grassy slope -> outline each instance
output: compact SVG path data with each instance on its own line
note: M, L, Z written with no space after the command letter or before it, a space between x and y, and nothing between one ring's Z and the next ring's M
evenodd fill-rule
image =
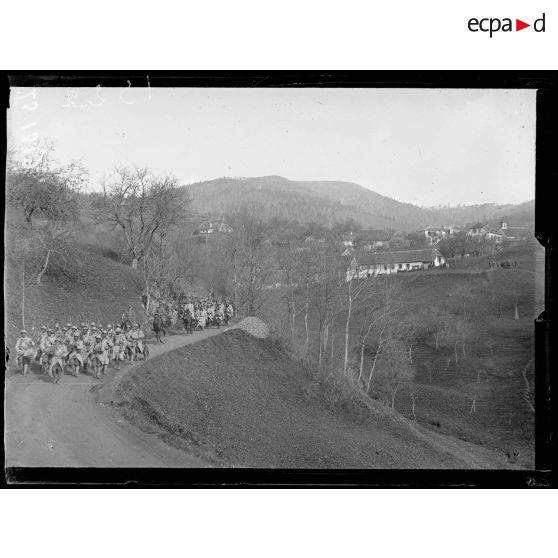
M78 275L73 280L63 277L44 277L41 285L32 284L26 288L26 327L33 337L40 326L58 323L92 321L106 323L120 320L122 312L131 304L134 308L136 315L141 316L141 305L142 283L139 274L128 266L116 262L84 247L80 255L82 262L78 269ZM7 260L5 270L5 305L6 341L8 345L12 345L18 336L21 325L21 306L22 294L21 279Z
M429 306L446 304L455 311L454 319L462 320L451 292L464 285L471 288L472 298L468 305L466 356L459 350L457 366L454 361L453 344L446 338L436 352L433 338L425 336L417 342L413 350L414 380L400 391L396 399L396 409L407 418L412 416L411 392L415 393L415 412L418 423L430 429L511 455L510 463L526 467L534 467L534 416L524 398L526 385L521 372L534 356L534 320L544 308L544 250L531 244L508 247L494 259L498 261L517 260L518 268L489 270L487 257L466 259L457 262L457 269L398 274L406 313L412 315ZM339 367L343 352L345 317L341 315L335 328L335 358ZM264 320L278 320L278 309L283 310L285 303L279 290L274 292L275 300L264 309ZM358 361L359 319L354 317L351 326L352 357L355 367ZM475 414L469 416L477 374L480 370L480 382ZM316 341L318 326L315 313L311 311L309 322L311 341ZM534 369L531 361L526 374L532 396L534 392ZM304 324L301 316L297 325L300 340L304 338ZM514 300L518 301L520 320L514 320ZM380 385L375 397L385 397ZM370 354L364 367L367 371L371 361ZM299 308L304 303L301 293ZM432 384L428 371L432 369Z
M434 278L415 276L407 278L407 291L409 298L432 304L445 297L451 305L451 297L447 297L458 283L471 285L473 297L468 304L466 356L459 352L458 365L455 364L452 347L447 344L436 352L429 339L420 344L414 356L418 420L427 423L438 423L440 430L458 437L498 449L512 456L516 451L519 455L517 462L525 467L534 466L534 417L525 400L525 383L520 371L530 363L526 374L532 391L534 387L534 320L543 308L543 295L542 251L533 252L520 246L503 252L498 259L517 259L519 267L515 269L498 269L488 272L486 259L481 259L470 265L468 271L478 270L476 275L440 274ZM409 417L411 412L410 389L401 390L397 404L398 410ZM480 373L479 394L475 413L470 416L471 401L474 394L477 373ZM514 320L514 300L518 301L520 320ZM429 365L433 369L432 385L428 371Z
M401 390L396 399L396 409L405 416L412 417L412 391L416 394L416 418L422 426L511 455L512 462L527 467L534 466L534 417L524 399L525 385L521 372L534 355L534 320L544 308L544 251L527 246L506 248L495 260L518 260L518 268L489 270L488 258L473 258L458 262L458 269L398 274L406 312L411 314L430 305L453 304L451 294L458 286L470 286L473 296L468 305L466 356L459 352L457 366L454 361L453 344L444 340L437 352L432 337L423 337L413 349L414 381ZM344 319L342 315L337 325L336 352L339 361L344 343ZM357 360L359 322L354 318L352 325L353 359ZM469 415L478 370L481 374L475 415ZM532 363L526 372L530 387L534 391L534 370ZM514 320L514 298L518 301L520 320ZM310 315L310 330L317 330L316 316ZM298 325L301 340L305 335L302 319ZM515 451L520 455L516 460L513 456ZM492 348L486 343L490 339L493 344ZM380 392L376 396L381 398L385 395ZM433 372L431 384L429 370Z
M193 452L220 465L238 466L297 468L413 468L462 467L468 465L419 434L400 419L381 412L372 413L365 407L338 408L332 409L323 392L300 365L290 360L269 341L256 339L239 330L233 330L158 357L129 373L122 381L118 396L126 417L144 430L158 434L169 443Z

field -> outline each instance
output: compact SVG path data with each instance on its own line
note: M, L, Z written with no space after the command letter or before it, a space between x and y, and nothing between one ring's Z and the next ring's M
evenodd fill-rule
M517 268L489 268L488 257L463 259L459 262L456 269L409 273L397 275L403 304L401 319L418 318L422 309L442 305L451 309L451 321L466 330L465 350L459 345L455 363L455 348L452 340L441 338L438 351L426 324L418 323L419 334L412 351L413 379L400 389L395 400L395 408L404 416L432 430L498 450L511 463L528 468L534 466L534 368L534 319L544 310L544 251L531 244L507 248L496 257L496 261L517 260ZM334 340L338 367L344 345L344 316L342 312L335 327ZM352 363L358 359L358 335L360 324L357 319L351 323ZM464 316L457 294L462 287L469 290ZM312 336L317 336L317 320L313 310L308 321ZM375 398L382 400L388 395L380 388L373 393ZM300 338L305 336L300 318L297 326ZM371 357L368 352L364 368L370 367ZM476 391L475 412L470 412ZM273 306L284 304L278 297ZM515 319L515 302L520 315Z

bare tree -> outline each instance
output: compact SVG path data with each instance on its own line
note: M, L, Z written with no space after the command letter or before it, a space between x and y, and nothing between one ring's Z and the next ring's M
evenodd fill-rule
M315 267L314 302L318 317L318 366L322 366L332 327L339 312L340 293L343 288L345 274L344 263L340 258L334 244L327 244L323 246L316 246L317 256Z
M478 397L478 393L480 381L480 369L478 369L475 384L475 389L473 398L470 410L470 415L474 414L476 411L476 402Z
M157 233L167 232L180 223L191 200L185 190L181 189L177 180L173 176L157 177L149 169L143 168L130 169L125 167L116 167L112 176L103 181L103 196L97 199L96 208L96 216L99 221L111 223L122 231L132 259L132 267L137 268L140 259L148 257Z
M77 196L87 181L87 172L80 161L73 161L65 165L58 162L53 158L54 143L45 141L36 145L26 158L15 152L10 152L7 161L7 197L10 204L21 209L28 225L32 226L35 218L55 222L59 225L75 220L79 212L79 205Z
M343 375L347 376L347 370L349 350L349 332L351 319L353 311L353 305L359 303L361 295L366 292L368 286L369 280L368 278L360 280L359 281L356 269L350 273L347 291L347 313L345 323L345 338L344 347L343 370Z
M422 319L426 325L427 332L433 336L435 344L435 350L437 351L439 347L441 338L448 332L448 329L451 322L451 317L445 306L430 306L423 311L422 315Z
M382 357L378 372L386 386L389 395L390 403L390 407L394 410L396 396L400 389L413 378L413 372L408 362L407 353L405 345L401 340L394 336L384 344Z
M388 330L393 324L393 317L399 312L400 308L398 301L398 284L395 278L385 277L375 279L368 284L368 288L358 309L359 319L361 324L360 333L360 359L358 381L359 385L364 379L364 357L366 344L372 338L374 355L367 383L367 390L369 392L377 361L381 354L385 342L389 339Z
M263 292L266 279L270 276L272 263L270 258L269 249L265 232L266 227L258 207L245 205L235 214L231 215L231 224L233 231L229 237L229 252L234 274L235 292L238 298L238 304L242 315L254 315L259 309L263 300Z
M67 264L66 253L71 250L72 233L80 214L79 193L86 180L87 174L81 163L74 161L67 165L61 165L52 157L53 143L46 142L36 145L28 157L23 160L19 154L12 152L8 158L7 173L7 198L12 208L21 208L26 226L18 224L17 212L7 212L10 223L9 231L6 235L6 247L15 261L23 260L29 279L34 276L36 284L40 285L45 274L51 270L53 266L65 268Z

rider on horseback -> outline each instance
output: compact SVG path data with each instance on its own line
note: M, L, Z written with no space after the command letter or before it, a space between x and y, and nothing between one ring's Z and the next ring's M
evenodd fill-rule
M125 311L122 315L122 327L125 327L129 326L130 327L135 323L136 317L135 313L132 307L133 306L129 306L127 311Z
M232 319L234 311L233 308L232 304L227 300L226 306L225 309L225 313L230 321L231 318Z

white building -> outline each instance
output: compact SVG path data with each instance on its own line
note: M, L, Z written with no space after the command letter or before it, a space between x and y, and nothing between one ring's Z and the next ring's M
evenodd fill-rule
M439 267L445 264L445 259L441 253L435 248L426 248L428 249L407 250L391 252L366 253L361 254L359 258L353 258L346 274L346 281L357 278L375 277L379 275L426 269L433 267Z

